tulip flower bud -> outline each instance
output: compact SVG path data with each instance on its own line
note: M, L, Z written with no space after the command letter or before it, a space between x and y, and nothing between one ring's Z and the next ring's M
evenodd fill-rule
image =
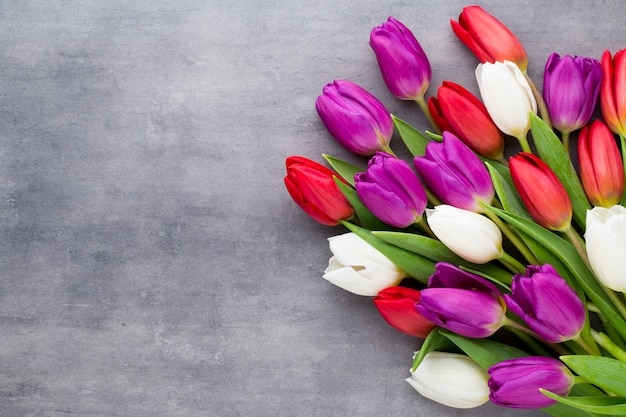
M612 133L608 127L600 120L596 120L590 125L582 128L578 137L578 150L581 181L586 194L593 206L601 206L607 208L619 203L624 191L624 168L619 149Z
M587 254L594 273L603 285L615 291L626 292L626 276L624 272L624 259L626 259L626 208L620 205L616 205L610 208L597 207L587 211L585 237Z
M482 63L489 62L505 61L506 60L514 62L522 71L526 71L527 67L527 55L521 43L511 31L497 19L478 6L474 5L473 6L465 7L459 17L459 22L451 20L451 25L454 32L457 36L476 56Z
M431 68L427 56L411 31L403 24L390 16L387 21L380 26L375 28L371 31L369 43L375 54L385 83L393 95L402 100L417 100L423 97L431 81Z
M557 272L551 265L547 264L541 266L529 266L525 275L518 274L514 276L512 284L511 295L504 295L506 304L510 311L521 317L532 331L544 340L550 343L558 343L576 338L580 332L586 320L585 307L576 293Z
M330 134L345 148L359 155L371 155L380 150L387 150L393 133L394 128L390 113L378 99L366 90L351 81L343 80L337 80L323 87L323 93L316 99L316 108L320 117Z
M513 182L524 204L535 221L543 227L556 231L564 231L570 227L572 215L572 204L567 192L554 173L543 161L533 154L523 152L510 158L510 170Z
M568 394L574 384L574 377L566 366L557 359L541 356L525 357L508 360L498 363L488 369L489 376L490 400L497 405L509 408L531 409L547 407L556 403L556 401L542 394L540 388L547 390L556 394L564 396Z
M468 261L478 264L483 264L499 258L502 253L502 233L493 221L482 215L452 206L446 205L439 205L431 209L426 210L428 224L437 238L456 254Z
M428 287L421 291L420 301L416 304L416 308L424 317L437 325L460 335L472 338L482 338L491 336L504 324L506 307L501 294L493 284L482 278L446 263L437 263L436 272L429 279Z
M438 90L437 97L430 97L428 101L428 107L433 118L442 131L450 131L475 152L485 157L496 160L502 157L504 148L504 140L503 135L491 119L483 103L470 92L460 85L445 80Z
M600 90L600 85L602 78L602 69L598 60L584 57L572 57L568 55L562 57L554 52L548 59L545 68L544 76L543 93L544 100L548 108L552 125L561 132L568 133L577 130L589 122L596 106Z
M291 156L286 159L287 174L284 179L287 190L294 201L312 218L322 224L332 226L338 225L341 220L346 220L352 217L354 213L353 208L339 189L334 181L335 173L321 164L300 156Z
M373 301L382 317L394 328L406 334L421 338L426 338L436 325L423 317L415 308L415 303L419 301L420 297L420 291L406 287L394 286L381 290Z
M605 121L613 132L622 136L626 136L626 49L618 51L613 58L607 49L602 55L601 62L603 73L603 79L601 85L600 101L602 114Z
M416 175L411 169L407 162L382 152L379 152L370 159L367 171L355 174L355 188L360 199L367 208L376 216L384 222L394 227L405 228L416 222L420 219L427 204L427 197L424 189Z
M357 295L374 296L384 289L396 285L407 275L381 253L357 235L351 232L328 238L330 249L333 254L329 261L329 265L325 272L323 278L335 285Z
M487 402L489 398L488 375L477 363L467 356L453 353L430 351L423 359L418 367L406 381L419 393L423 396L446 406L461 409L475 408Z
M414 167L429 189L441 200L446 203L462 209L483 213L484 209L480 202L490 204L494 198L495 192L489 172L485 165L471 149L461 142L456 136L449 132L443 132L443 143L433 142L427 144L424 157L414 157Z
M517 65L510 61L479 64L476 70L476 76L481 96L487 110L492 119L501 131L518 139L525 137L530 127L530 112L537 113L537 104L529 84Z

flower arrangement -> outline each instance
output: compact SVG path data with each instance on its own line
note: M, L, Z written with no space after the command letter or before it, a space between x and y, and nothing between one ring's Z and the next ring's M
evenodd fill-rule
M479 6L468 6L451 23L453 31L480 61L475 73L481 99L462 86L445 80L433 97L425 98L431 79L431 68L426 54L408 27L392 17L371 31L369 43L374 52L385 84L397 99L415 101L434 130L423 133L391 114L375 96L349 80L337 80L325 86L315 105L329 133L350 152L370 158L366 168L324 154L328 167L302 156L287 157L285 185L293 200L313 219L328 226L344 225L348 232L328 238L332 256L323 278L356 295L371 297L379 313L393 328L422 340L420 351L415 353L407 382L424 396L450 407L473 408L490 401L503 407L540 409L555 416L626 415L626 274L626 205L624 163L626 152L626 49L612 55L607 49L600 59L552 54L546 62L541 92L527 74L527 56L522 44L506 26ZM398 158L389 145L396 132L412 156L411 162ZM512 136L522 150L506 159L505 141ZM570 155L570 137L576 132L577 156ZM601 117L593 119L599 102Z

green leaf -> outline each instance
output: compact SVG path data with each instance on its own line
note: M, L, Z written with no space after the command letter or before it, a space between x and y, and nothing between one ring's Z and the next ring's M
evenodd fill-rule
M489 339L479 339L469 338L444 330L440 330L441 334L449 339L459 348L464 352L484 369L486 370L497 363L510 359L529 356L527 353L515 347Z
M609 357L585 355L568 355L560 358L566 365L576 373L591 383L615 395L619 396L626 397L626 363Z
M586 211L592 208L588 200L569 156L562 143L551 128L537 115L531 113L531 129L534 142L540 157L554 172L561 182L566 190L572 202L574 220L583 229L585 228L586 218Z
M440 241L429 237L413 233L408 233L393 231L374 231L373 234L387 242L430 259L435 262L446 262L451 264L468 268L486 275L500 283L510 283L512 275L507 271L492 264L484 264L480 265L469 262L458 256Z
M486 165L490 173L496 193L504 209L508 212L514 213L521 216L529 219L531 218L518 196L518 194L513 184L508 168L499 163L485 162Z
M426 145L431 142L429 139L406 122L392 115L393 122L401 138L408 149L413 156L424 156Z
M327 162L335 172L352 186L355 184L354 176L356 173L365 171L366 170L339 159L325 154L323 156Z
M441 334L437 331L431 331L430 333L424 341L418 353L414 357L413 361L412 372L414 372L427 354L433 351L446 351L450 349L454 346L450 340Z
M427 284L428 279L435 271L435 262L429 259L386 242L375 236L372 232L368 230L343 220L342 223L351 231L359 236L384 255L399 268L405 272L411 277L416 279L424 284Z
M605 396L593 397L560 396L543 389L540 389L543 394L557 401L562 404L584 411L604 415L615 415L622 416L626 415L626 398L622 397L609 397Z
M364 228L369 229L388 230L392 228L380 220L362 203L357 194L355 189L347 185L335 176L335 182L340 190L351 204L360 223Z

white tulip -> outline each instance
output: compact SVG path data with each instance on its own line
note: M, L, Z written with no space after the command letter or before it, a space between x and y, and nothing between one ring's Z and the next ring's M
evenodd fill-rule
M464 409L477 407L489 401L488 373L469 357L460 354L432 351L427 354L416 370L406 381L418 392L423 396L444 405L455 408Z
M537 104L528 81L517 65L510 61L479 64L475 72L481 97L488 112L499 129L506 134L518 138L525 137L530 127L530 112L537 113Z
M620 205L615 205L610 208L596 207L587 211L585 236L587 253L592 269L602 284L615 291L626 292L626 275L625 271L626 249L626 208Z
M374 296L384 289L396 285L407 275L381 253L353 232L340 235L328 239L331 252L335 255L330 258L328 267L325 271L323 278L337 286L358 295Z
M500 257L502 252L502 233L495 223L483 215L448 205L440 205L426 211L428 225L439 240L455 253L467 261L479 264L483 264Z

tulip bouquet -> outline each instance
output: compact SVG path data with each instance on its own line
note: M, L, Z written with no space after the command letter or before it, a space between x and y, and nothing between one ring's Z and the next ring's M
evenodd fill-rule
M285 184L293 200L316 221L329 226L343 225L348 231L328 239L332 256L323 278L356 295L372 297L377 310L391 326L422 341L420 350L414 354L407 382L426 397L455 408L477 407L489 401L504 407L541 409L554 416L626 415L626 276L623 268L626 257L626 207L624 164L626 148L626 50L604 53L600 59L552 54L546 64L541 92L527 74L527 56L521 43L507 27L479 6L468 6L452 24L453 31L480 61L475 71L480 99L458 84L445 80L434 97L425 97L431 78L431 66L421 46L406 25L393 18L373 29L369 40L387 87L398 99L415 101L434 129L423 133L393 115L369 92L349 80L337 80L325 86L316 103L318 114L331 135L348 150L369 158L366 168L324 154L328 167L300 155L287 158ZM389 144L393 134L397 133L413 158L410 162L396 156ZM505 158L506 138L515 139L522 150ZM577 142L576 158L569 154L572 132Z

